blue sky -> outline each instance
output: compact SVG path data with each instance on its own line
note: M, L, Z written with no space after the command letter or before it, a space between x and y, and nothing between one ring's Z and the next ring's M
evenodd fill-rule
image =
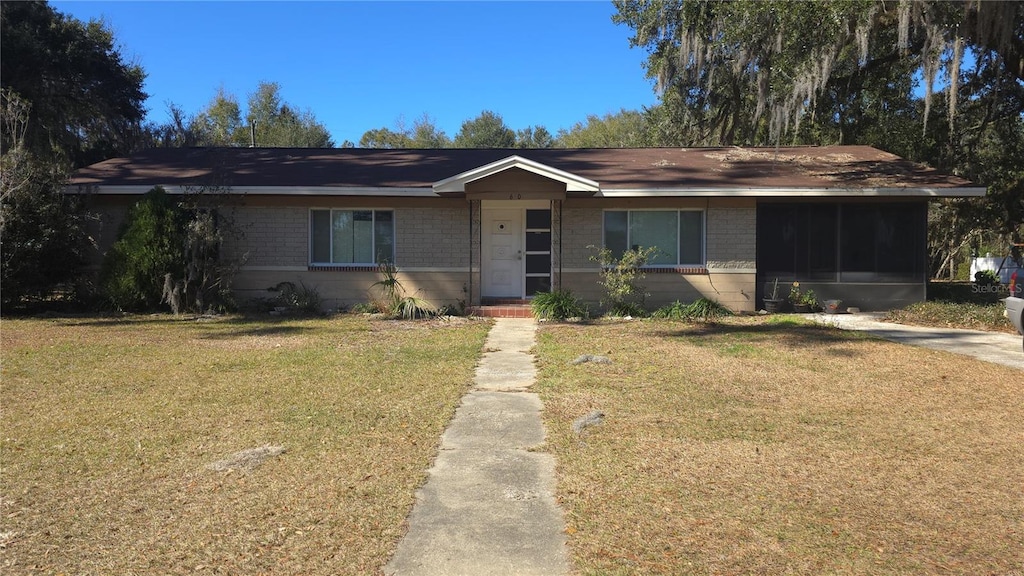
M452 138L464 121L487 109L499 113L513 130L541 124L554 133L588 117L651 105L657 101L643 68L644 50L629 48L630 29L610 22L614 9L610 1L534 2L114 2L58 1L50 4L59 11L82 20L103 19L112 29L125 57L142 65L148 75L145 85L150 121L165 121L167 104L172 101L191 114L203 109L221 87L244 102L260 81L278 81L286 102L311 111L327 127L338 146L345 140L356 142L369 129L394 126L401 117L409 125L426 112Z

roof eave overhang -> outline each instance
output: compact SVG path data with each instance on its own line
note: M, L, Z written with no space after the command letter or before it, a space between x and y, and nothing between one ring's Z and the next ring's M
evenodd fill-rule
M886 187L862 188L840 187L832 188L746 188L638 188L602 189L595 196L607 198L676 197L739 197L786 198L871 197L878 198L895 197L945 198L984 196L988 190L984 187Z
M517 155L508 157L450 177L434 183L432 187L434 192L439 195L465 194L467 184L510 169L518 168L546 178L560 182L565 184L567 193L586 193L593 194L599 191L600 187L597 182Z
M362 196L385 197L437 197L432 189L424 187L357 187L335 186L235 186L216 189L217 193L233 195L274 196ZM143 195L156 186L160 186L169 194L179 194L198 193L199 187L172 184L150 184L146 185L70 185L65 188L65 192L71 194L85 194L122 195L126 196Z

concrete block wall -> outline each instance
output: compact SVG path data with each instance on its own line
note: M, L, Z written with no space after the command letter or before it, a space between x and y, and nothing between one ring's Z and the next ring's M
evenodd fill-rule
M756 206L752 204L748 206L717 206L713 203L708 209L706 215L706 256L708 269L737 269L754 270L756 266Z
M321 296L323 309L348 308L355 304L368 302L380 294L372 285L380 279L378 272L366 271L338 270L310 271L247 270L236 276L233 289L240 302L272 298L275 294L266 290L283 281L300 282L316 290ZM468 273L442 272L399 272L398 277L407 295L424 299L436 306L457 305L466 299L464 288L468 280Z
M580 208L563 208L562 215L562 265L564 269L574 269L591 268L595 269L599 266L590 260L590 256L596 256L597 250L587 247L591 245L600 247L603 242L602 234L603 230L603 212L601 208L578 207Z
M454 206L439 208L395 208L396 244L396 263L399 267L468 268L470 244L469 227L469 209L468 203L464 206Z
M226 234L224 245L224 253L232 258L243 258L246 266L304 266L308 264L309 246L309 209L302 207L270 206L242 206L225 211L225 218L232 220L235 232Z

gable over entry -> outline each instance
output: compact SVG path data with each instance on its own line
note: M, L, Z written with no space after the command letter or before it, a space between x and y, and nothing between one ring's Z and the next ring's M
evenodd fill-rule
M456 195L465 197L469 203L471 268L469 289L473 300L520 300L560 286L561 258L561 220L562 204L569 194L584 197L592 196L600 189L597 182L518 156L512 156L451 177L434 184L434 191L442 196Z
M459 174L433 184L433 190L441 196L465 194L467 198L477 199L514 200L540 199L561 200L569 194L589 196L598 192L600 188L598 182L531 160L515 155ZM529 199L520 195L529 194Z

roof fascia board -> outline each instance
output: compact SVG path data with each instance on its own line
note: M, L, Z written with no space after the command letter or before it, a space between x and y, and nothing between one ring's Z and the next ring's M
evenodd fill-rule
M686 188L682 189L672 188L604 189L597 193L595 197L616 198L665 197L842 197L975 197L984 196L988 190L984 187L956 187L952 188L910 187L906 188Z
M282 186L236 186L221 188L219 192L232 195L272 195L295 196L363 196L386 197L437 197L432 188L400 187L320 187ZM86 193L113 195L143 195L154 187L160 185L168 194L185 194L199 190L203 187L172 185L153 184L149 185L123 185L109 186L87 185L68 185L64 191L71 194Z
M465 192L465 184L514 168L519 168L547 178L565 183L567 192L598 192L599 184L592 180L531 160L515 155L508 157L450 177L434 183L432 188L438 194L458 192Z

